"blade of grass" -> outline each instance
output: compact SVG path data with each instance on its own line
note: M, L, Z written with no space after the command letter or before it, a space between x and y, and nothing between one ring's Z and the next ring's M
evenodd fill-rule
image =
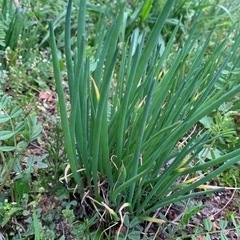
M230 167L233 164L239 161L239 158L240 150L236 150L234 155L236 156L234 158L228 159L228 156L226 155L224 156L229 160L226 162L215 170L211 172L204 177L197 181L198 182L193 183L174 193L170 196L163 199L162 204L166 205L167 202L167 205L169 201L177 202L184 194L189 192L201 185L214 178L219 174ZM159 207L160 205L161 204L157 204L156 206L149 208L151 209L146 210L146 213L153 211Z
M78 185L80 192L82 191L82 184L80 176L77 172L78 168L77 164L76 163L76 155L74 145L75 145L72 141L72 139L70 135L70 131L68 119L67 114L66 101L64 95L65 95L63 89L59 63L58 58L57 50L54 33L52 24L50 22L50 44L51 48L54 73L56 86L59 99L59 103L60 111L61 121L63 132L65 148L67 153L72 173L75 181Z
M94 186L95 194L98 194L98 174L99 162L101 158L99 154L100 152L99 146L100 146L101 133L102 129L103 119L104 108L108 107L107 106L108 95L110 86L110 81L112 76L113 70L117 57L118 51L116 51L115 54L111 60L111 64L107 69L107 73L105 76L105 81L103 84L103 88L105 90L101 93L98 107L95 122L96 120L94 127L93 132L93 136L92 157L92 171Z
M150 82L149 90L146 98L146 102L143 110L142 117L142 118L139 124L139 135L136 144L136 148L133 157L133 166L131 169L130 178L131 178L138 174L137 173L138 171L140 158L141 150L143 142L142 143L143 139L144 131L146 124L149 112L151 102L152 98L152 94L154 85L154 82ZM129 202L132 202L132 199L133 197L136 184L135 181L130 188L129 197Z
M174 2L174 0L167 0L165 4L161 13L158 18L156 23L150 35L148 40L142 53L141 58L138 65L137 72L136 76L135 77L136 79L140 79L146 66L146 63L150 57L158 41L158 37L163 27L171 9Z

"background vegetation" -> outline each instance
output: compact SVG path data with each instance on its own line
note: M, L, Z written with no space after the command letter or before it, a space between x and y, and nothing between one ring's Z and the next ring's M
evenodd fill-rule
M72 1L12 1L2 0L1 4L0 41L1 68L0 73L0 192L0 238L11 239L202 239L226 239L239 236L239 203L235 200L239 183L239 92L240 88L239 29L239 1L163 1L159 0L131 1ZM214 209L214 213L204 214L207 203ZM211 192L226 189L222 196Z

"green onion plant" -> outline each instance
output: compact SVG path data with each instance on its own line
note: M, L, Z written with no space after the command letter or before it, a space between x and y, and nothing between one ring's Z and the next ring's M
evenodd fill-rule
M72 49L71 14L72 0L68 1L65 26L65 54L70 100L70 110L66 106L66 93L63 89L61 73L59 63L59 56L54 34L53 27L50 23L50 41L56 85L59 101L61 121L64 137L65 146L74 180L78 186L79 192L83 197L85 189L90 190L90 195L118 219L118 211L126 207L132 216L142 219L158 209L170 204L213 191L212 189L195 190L218 175L223 171L240 160L240 148L210 161L199 159L198 153L214 138L207 132L201 131L198 122L240 91L240 85L235 78L231 79L231 73L220 89L216 87L224 70L232 71L239 67L240 59L235 56L239 48L240 36L236 36L232 45L227 40L216 42L213 46L211 39L214 29L204 38L199 30L197 18L201 15L201 11L196 11L193 25L184 44L176 50L177 33L179 33L180 23L176 26L166 44L163 53L158 43L160 35L174 4L174 0L167 0L160 15L149 35L145 36L138 31L134 31L129 38L125 40L126 16L123 5L111 26L101 18L97 26L94 49L94 54L90 56L87 52L88 40L87 28L85 23L86 7L86 0L79 1L78 30L75 44L76 48Z

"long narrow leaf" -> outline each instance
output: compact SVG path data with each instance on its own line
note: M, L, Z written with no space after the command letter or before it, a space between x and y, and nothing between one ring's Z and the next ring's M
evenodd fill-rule
M63 89L61 76L57 51L58 51L56 45L54 33L52 24L50 24L50 42L52 54L54 73L57 90L59 101L60 110L61 122L63 131L65 147L69 160L74 179L78 185L78 186L81 190L82 186L82 183L79 174L77 173L78 167L76 163L76 156L74 147L74 143L72 141L70 134L69 124L67 115L66 102L64 95L65 95Z

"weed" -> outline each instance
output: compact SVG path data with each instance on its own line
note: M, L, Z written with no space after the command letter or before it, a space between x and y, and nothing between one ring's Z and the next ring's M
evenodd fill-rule
M14 192L15 198L19 199L24 193L28 193L29 190L27 190L28 186L29 176L32 162L29 167L26 171L20 171L23 176L17 175L15 184L21 184L22 188L20 185L13 187L11 179L12 179L12 170L15 169L15 174L19 168L21 162L22 163L24 158L23 154L27 147L29 143L36 139L39 135L41 131L41 127L39 123L37 123L37 119L35 114L31 114L23 119L22 110L16 104L11 97L5 95L1 97L0 106L0 121L1 125L0 138L1 142L0 149L1 160L0 191L4 191L3 190L5 186L9 186L13 195ZM17 180L21 178L21 181Z
M69 119L67 111L65 96L63 89L60 68L60 61L55 39L53 25L50 25L50 39L57 92L59 99L60 113L66 150L72 173L80 194L83 198L85 189L89 189L98 205L103 207L116 222L121 220L122 209L125 205L124 212L129 210L132 220L136 215L139 219L146 217L154 211L169 204L212 191L202 191L192 192L195 188L212 179L238 161L239 148L221 156L213 155L211 162L206 161L199 154L208 144L214 141L222 141L223 136L227 142L233 132L228 129L230 119L223 119L219 113L215 117L216 124L211 128L213 135L209 136L208 132L200 134L191 129L196 129L195 124L238 93L240 87L237 79L233 78L234 84L225 83L221 88L217 87L225 70L231 64L237 68L239 61L236 61L235 54L240 42L240 38L236 37L235 43L230 46L224 41L212 47L211 42L214 32L214 28L206 39L199 39L199 35L196 31L201 17L201 8L195 12L194 24L189 33L181 49L171 56L174 40L180 26L180 21L176 26L163 52L158 47L159 34L162 30L173 5L173 1L167 1L160 16L148 37L144 38L136 30L126 42L123 37L126 30L124 23L124 7L121 8L117 17L108 30L104 31L104 27L99 24L99 32L103 33L96 37L98 42L94 57L95 67L91 66L91 62L86 52L87 41L85 28L86 14L86 1L80 1L77 39L72 56L71 45L71 14L72 2L69 1L66 15L65 46L66 61L71 108ZM99 186L106 181L106 190ZM196 176L199 170L204 171L203 175ZM187 140L179 144L185 136ZM212 167L214 171L205 171ZM210 52L210 57L203 57ZM201 160L196 162L197 157Z
M239 18L237 1L233 2L224 0L198 1L183 0L173 1L127 1L123 7L123 0L110 1L72 1L72 8L63 0L51 2L45 0L20 2L2 0L0 12L0 103L10 99L9 104L0 109L0 172L0 239L96 239L213 239L239 238L239 221L235 212L239 207L237 201L230 203L238 186L239 118ZM58 79L58 93L61 93L61 81L67 107L64 115L63 102L60 95L61 121L63 125L59 127L57 107L54 100L49 107L44 94L49 87L54 93L53 74L49 49L49 37L53 49L53 29L56 36L57 50L52 51L56 76L59 64L62 81ZM216 219L202 215L208 199L212 202L216 197L221 202L227 200L226 214ZM45 132L38 141L38 150L29 147L31 129L41 121ZM213 191L216 187L202 184L206 182L236 189L229 196L217 194L197 198L198 195ZM38 120L30 113L37 109ZM38 93L43 105L37 104ZM49 33L48 21L53 21ZM64 150L63 137L68 144ZM164 2L173 6L164 8ZM48 112L55 115L48 119ZM67 132L65 123L70 128ZM191 196L195 199L186 201Z

